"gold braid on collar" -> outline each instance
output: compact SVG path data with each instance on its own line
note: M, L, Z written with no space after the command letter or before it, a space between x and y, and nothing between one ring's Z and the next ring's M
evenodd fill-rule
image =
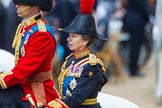
M88 48L87 48L83 50L78 52L73 52L73 57L74 55L75 59L81 58L91 53L90 49Z

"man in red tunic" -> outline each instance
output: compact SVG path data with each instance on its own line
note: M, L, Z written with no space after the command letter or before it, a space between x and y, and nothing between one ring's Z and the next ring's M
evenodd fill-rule
M56 44L53 30L52 29L41 16L41 10L42 12L46 11L47 12L51 10L52 6L52 1L54 0L13 0L16 6L18 16L23 18L22 23L18 26L13 43L13 48L15 48L15 66L12 70L8 71L4 71L0 73L0 88L5 90L10 88L16 85L20 85L22 88L24 92L24 96L21 98L23 107L22 105L20 108L29 108L30 106L29 102L27 101L26 96L27 94L31 94L32 97L37 106L42 106L54 99L59 97L58 93L54 87L54 83L52 79L51 78L51 62L55 52L56 46Z

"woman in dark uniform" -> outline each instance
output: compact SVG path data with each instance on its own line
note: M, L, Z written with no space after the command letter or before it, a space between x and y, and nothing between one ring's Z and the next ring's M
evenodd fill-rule
M106 79L104 76L105 70L103 66L103 62L95 55L91 52L90 47L94 42L97 38L104 41L108 39L103 38L97 33L94 19L90 14L86 14L87 12L83 10L80 12L85 14L78 14L75 18L70 25L60 30L64 31L69 33L69 37L67 39L69 48L72 52L66 59L63 65L62 66L61 72L58 79L59 85L59 92L62 98L60 99L56 99L48 103L48 108L97 108L101 108L100 104L97 101L98 92L101 90L102 86L106 83ZM89 2L93 3L93 0L89 0Z

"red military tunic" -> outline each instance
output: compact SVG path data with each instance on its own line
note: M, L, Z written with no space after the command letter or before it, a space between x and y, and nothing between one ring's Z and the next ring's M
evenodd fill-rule
M14 40L13 47L15 47L15 51L16 63L15 67L10 71L1 73L0 84L1 88L4 89L19 84L21 85L25 93L24 98L23 96L22 100L26 100L26 96L27 94L31 94L35 102L38 102L37 98L35 95L38 94L42 97L42 93L45 96L43 100L43 102L38 101L43 104L47 103L56 98L60 98L57 92L54 87L54 82L52 81L50 72L51 70L51 62L55 52L56 47L56 43L54 38L51 34L51 33L47 31L46 22L39 16L41 15L37 15L24 21L22 21L22 24L18 27L16 35ZM34 26L38 28L39 29L34 32L32 28ZM23 41L24 34L26 34L26 39L25 37ZM36 90L36 94L34 93ZM41 97L37 96L40 98L42 98Z

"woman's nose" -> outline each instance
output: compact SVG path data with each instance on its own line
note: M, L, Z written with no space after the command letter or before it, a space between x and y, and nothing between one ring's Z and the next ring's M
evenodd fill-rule
M68 36L67 41L71 40L70 39L70 36Z

